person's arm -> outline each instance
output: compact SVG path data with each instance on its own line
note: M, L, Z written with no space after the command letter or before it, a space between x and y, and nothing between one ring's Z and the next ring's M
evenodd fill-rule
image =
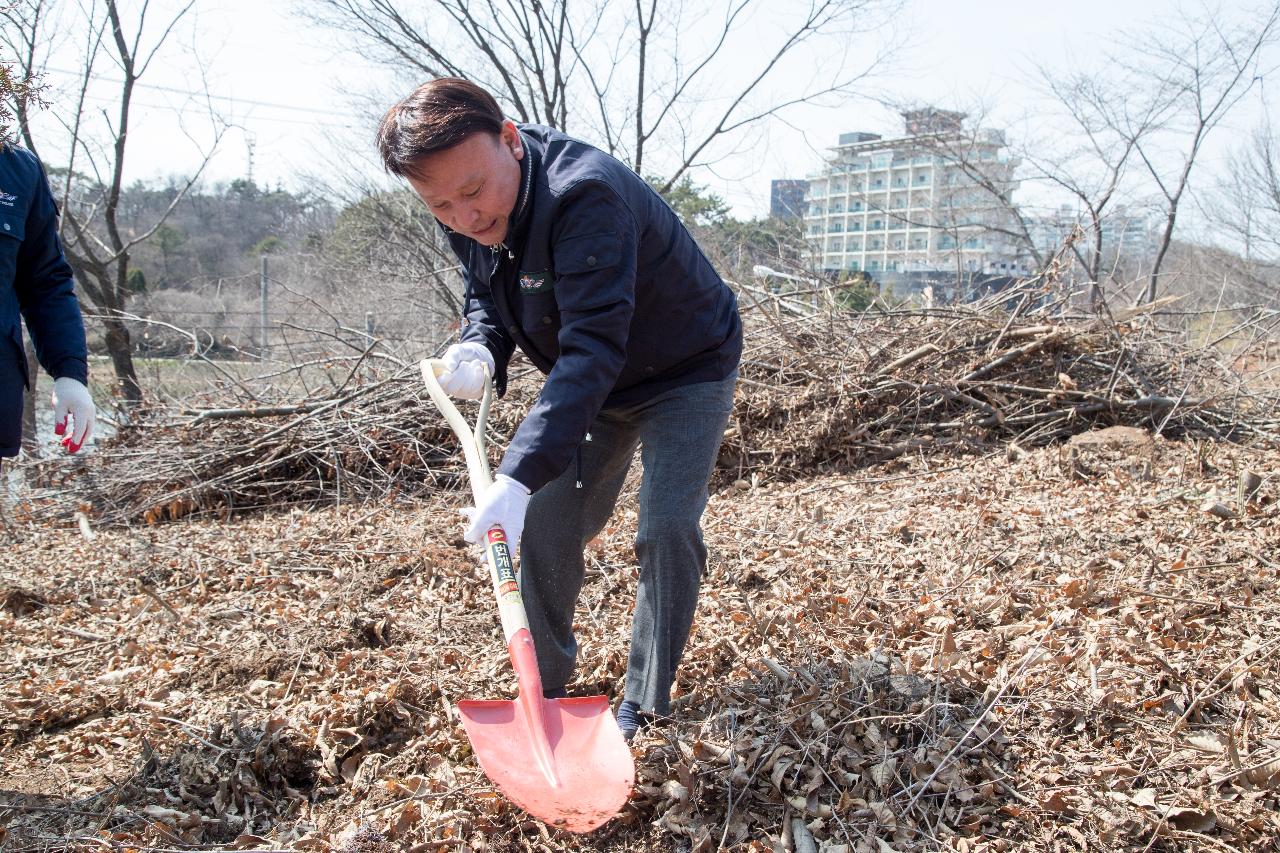
M65 257L57 232L57 209L41 166L39 170L17 258L15 285L19 304L35 347L38 361L54 379L53 403L56 435L63 436L62 445L74 454L92 435L97 413L88 389L87 348L81 312L75 295L72 270Z
M18 254L15 283L19 304L34 343L38 361L54 379L68 377L87 384L87 350L83 322L74 289L72 270L65 257L57 232L57 210L42 169L33 191L34 197L24 226L25 232Z
M498 470L534 492L563 472L615 385L626 361L626 350L635 301L638 243L638 227L628 207L612 188L602 182L586 181L574 187L562 202L552 233L556 301L560 311L559 355L538 398L516 432Z

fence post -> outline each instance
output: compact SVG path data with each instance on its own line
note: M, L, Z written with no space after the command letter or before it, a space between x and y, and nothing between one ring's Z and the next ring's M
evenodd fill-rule
M264 253L261 257L260 288L260 361L268 361L269 350L268 337L268 256Z

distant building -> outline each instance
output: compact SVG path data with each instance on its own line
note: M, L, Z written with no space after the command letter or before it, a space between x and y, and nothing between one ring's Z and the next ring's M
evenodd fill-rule
M1063 245L1073 230L1080 222L1080 218L1070 205L1063 205L1046 214L1036 215L1024 215L1028 236L1031 243L1038 252L1046 256L1056 253Z
M965 129L963 113L930 108L903 112L904 136L888 138L865 132L842 133L825 168L808 178L806 234L828 273L863 271L900 292L920 292L930 287L940 300L980 278L1014 277L1028 271L1011 234L1015 230L1008 201L1017 184L1012 175L1017 162L1001 155L1006 145L1001 130ZM980 173L983 186L974 178Z
M1139 263L1152 257L1157 251L1158 236L1149 215L1140 211L1133 210L1124 205L1116 205L1109 215L1104 216L1102 226L1104 251L1115 252L1121 262L1130 263Z
M798 219L804 216L806 205L805 198L809 185L809 181L804 179L779 179L771 181L770 206L770 216L779 219Z
M1102 248L1104 265L1110 267L1119 262L1125 264L1141 264L1155 254L1157 237L1149 215L1122 205L1116 205L1102 217ZM1044 255L1052 254L1060 249L1073 229L1078 228L1082 231L1075 248L1085 256L1092 252L1095 238L1090 218L1068 205L1064 205L1045 215L1024 217L1032 244Z

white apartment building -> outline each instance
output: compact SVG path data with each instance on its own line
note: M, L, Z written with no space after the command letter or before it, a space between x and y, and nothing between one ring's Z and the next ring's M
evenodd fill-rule
M1110 268L1118 264L1143 264L1156 253L1158 236L1151 216L1139 209L1117 204L1107 211L1101 222L1103 263ZM1087 255L1092 251L1095 238L1094 230L1090 218L1080 210L1068 205L1063 205L1048 214L1026 217L1028 232L1033 243L1039 251L1047 255L1057 252L1074 228L1079 227L1082 233L1076 249Z
M1017 185L1012 176L1016 162L1001 155L1005 145L1002 131L963 129L964 114L927 108L903 113L906 134L893 139L862 132L842 134L830 160L820 173L808 176L806 232L825 272L864 271L880 282L914 291L941 281L988 276L1015 276L1027 272L1013 237L999 232L1015 230L1007 202ZM978 182L972 173L979 172L986 186ZM992 189L1000 193L1006 201L995 198Z

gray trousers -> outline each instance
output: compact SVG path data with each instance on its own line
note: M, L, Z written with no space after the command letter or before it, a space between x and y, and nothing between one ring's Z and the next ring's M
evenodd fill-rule
M584 548L607 524L638 445L643 468L635 549L640 569L624 698L637 703L643 710L659 714L669 713L670 689L691 628L707 554L699 524L708 499L707 486L732 406L736 374L724 380L675 388L633 407L606 409L599 414L580 450L580 464L571 463L566 472L534 494L529 503L521 546L520 582L544 689L564 688L572 677L578 649L573 630L574 612L585 574Z

